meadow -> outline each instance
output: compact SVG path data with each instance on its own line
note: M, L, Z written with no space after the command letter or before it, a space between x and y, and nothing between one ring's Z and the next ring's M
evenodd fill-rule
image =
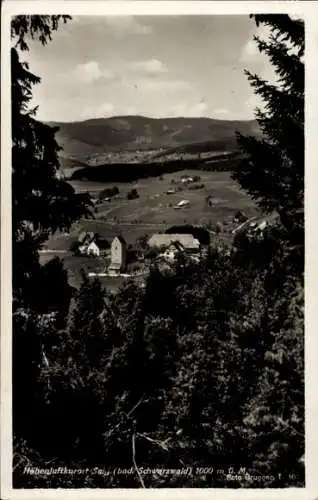
M100 192L115 185L119 188L119 194L109 201L103 201L97 204L94 219L88 219L80 221L72 226L70 233L57 233L49 239L46 246L50 250L50 254L41 254L41 262L45 262L56 254L64 260L65 267L69 270L70 282L74 286L78 286L80 279L80 269L84 268L87 272L94 271L104 271L105 265L102 258L97 259L92 257L75 257L69 251L70 246L76 239L81 231L91 231L99 234L109 241L119 233L123 235L128 244L133 244L142 236L164 231L173 225L189 224L207 227L211 229L219 222L225 224L231 220L238 210L244 211L248 218L258 214L254 203L238 186L231 178L230 172L218 172L191 170L185 170L171 174L166 174L162 177L142 179L137 182L117 183L97 183L85 181L69 181L77 192L89 192L96 200ZM189 185L181 184L182 175L200 176L200 180L197 184L205 185L200 189L191 189ZM174 206L183 199L190 200L190 206L175 210ZM131 200L127 200L127 194L132 189L136 189L139 197ZM173 189L177 190L181 185L183 189L172 194L166 194L169 190ZM208 206L207 197L212 197L214 206ZM232 235L225 233L223 239L228 242ZM119 286L112 281L111 285ZM61 255L61 251L67 252Z
M249 216L256 215L256 208L254 203L232 180L229 172L216 172L184 170L184 171L172 174L167 174L159 178L150 178L131 183L117 183L120 193L110 201L105 201L98 205L95 220L82 222L81 228L94 231L93 227L110 226L116 225L115 232L127 230L126 226L133 226L133 232L139 232L138 228L144 229L155 227L187 223L198 225L214 224L234 215L237 210L242 210ZM99 192L108 187L113 187L114 183L86 183L82 181L72 181L71 183L78 192L88 191L94 196L98 196ZM183 175L200 176L200 180L197 184L205 185L200 189L191 189L191 185L181 184L180 179ZM183 199L190 200L190 206L177 210L173 207ZM133 188L137 190L139 198L127 201L127 194ZM209 206L206 199L209 195L213 200L213 206ZM166 193L172 189L177 191L171 195ZM107 228L102 234L107 238ZM111 238L114 230L109 229ZM178 191L178 187L182 187L182 191Z

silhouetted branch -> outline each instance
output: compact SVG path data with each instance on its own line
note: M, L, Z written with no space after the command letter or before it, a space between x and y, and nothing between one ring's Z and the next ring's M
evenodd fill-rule
M132 454L133 464L136 472L138 476L140 482L143 488L146 488L144 482L137 465L135 457L135 434L133 434L132 437Z

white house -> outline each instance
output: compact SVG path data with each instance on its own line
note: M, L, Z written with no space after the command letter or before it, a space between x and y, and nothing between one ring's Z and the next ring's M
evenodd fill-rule
M93 241L87 246L86 251L87 255L101 256L100 255L100 250L97 244Z
M109 274L116 276L123 272L125 268L126 264L127 246L126 242L123 237L119 235L114 238L111 244L111 261L108 270Z
M184 183L189 183L193 182L193 178L190 176L185 176L181 177L181 182Z
M174 208L177 209L184 208L182 207L188 206L190 205L190 201L188 200L182 200L176 204Z
M169 245L160 256L165 260L169 262L173 262L179 252L184 252L185 249L184 248L182 244L175 242Z
M192 260L196 262L200 262L200 255L198 251L200 249L200 245L199 241L188 234L175 234L171 235L167 234L152 235L154 236L148 242L149 246L159 248L162 250L159 256L159 263L162 269L166 269L170 267L170 265L174 263L178 254L182 253L187 255Z
M93 232L82 232L78 237L78 241L79 245L78 250L80 254L85 255L94 255L98 256L100 255L100 251L99 246L95 243L94 238L95 240L95 236Z
M266 227L267 225L267 221L265 220L263 220L257 227L258 230L263 231Z

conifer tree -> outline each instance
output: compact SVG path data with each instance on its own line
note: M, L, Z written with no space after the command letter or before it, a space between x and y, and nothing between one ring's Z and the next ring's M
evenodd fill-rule
M39 440L34 437L38 430L40 440L43 435L38 425L46 405L46 396L43 392L40 380L47 359L43 350L43 330L39 324L38 313L48 313L52 305L60 314L60 319L64 320L70 292L65 275L60 263L55 262L41 269L39 261L39 250L49 234L59 229L68 228L74 220L89 213L89 198L75 194L74 189L67 183L58 178L59 161L58 154L60 149L55 139L56 129L35 119L37 109L30 107L33 86L40 82L40 78L31 72L27 63L21 60L21 53L29 49L29 40L34 39L45 45L51 38L62 20L66 22L70 16L31 16L21 15L13 17L11 24L11 81L12 141L12 229L13 273L13 344L12 349L13 371L13 431L18 448L23 440L27 448ZM50 292L40 296L42 286L50 288ZM56 331L52 325L52 333Z
M12 41L11 56L12 126L12 225L13 247L13 288L14 298L24 305L28 305L27 295L24 291L29 278L38 270L38 251L49 234L59 229L69 228L72 222L89 212L89 197L81 195L77 195L72 187L58 177L59 161L58 155L60 148L55 139L56 129L35 119L37 108L30 108L33 86L40 83L40 78L31 72L27 63L21 61L21 52L29 50L28 39L38 39L44 46L50 39L62 20L66 22L71 16L22 16L14 17L11 24L11 37Z
M264 109L256 108L256 117L262 132L262 138L247 137L238 134L239 144L244 153L244 159L235 170L233 177L257 202L260 208L268 213L275 211L280 215L280 219L288 240L302 245L303 235L304 180L304 64L302 60L304 53L304 23L300 20L293 20L287 15L270 15L252 15L257 25L267 25L271 36L265 41L258 37L254 37L260 52L268 56L277 76L277 83L270 83L261 77L246 71L247 76L255 92L264 101Z
M284 463L294 478L294 485L301 486L304 480L304 470L299 460L304 452L304 350L303 271L304 243L304 65L302 60L304 53L304 25L302 21L292 19L287 15L254 15L256 24L268 26L271 34L267 42L255 37L259 50L269 57L276 73L277 83L270 83L256 75L246 72L248 78L255 91L264 101L264 110L257 109L255 113L263 135L260 139L238 135L239 143L246 156L232 176L257 202L260 208L268 213L275 212L279 213L279 223L267 231L263 240L257 243L253 242L243 248L246 261L246 250L262 255L261 261L252 257L255 265L265 270L263 288L266 295L264 302L262 324L263 358L256 385L257 389L246 406L246 416L244 420L248 438L248 455L252 457L251 469L256 471L260 469L276 477L274 486L284 487L291 484L284 470Z

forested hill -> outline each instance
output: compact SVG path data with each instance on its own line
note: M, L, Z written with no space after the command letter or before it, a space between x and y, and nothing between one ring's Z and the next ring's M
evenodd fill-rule
M259 135L259 128L256 120L242 121L219 120L208 118L151 118L140 116L117 116L109 118L99 118L78 122L65 123L59 122L49 122L50 125L59 127L59 131L56 136L59 144L63 147L63 156L86 160L89 156L110 151L128 150L157 150L161 148L173 148L193 144L208 143L211 149L226 150L236 149L236 130L246 135Z

